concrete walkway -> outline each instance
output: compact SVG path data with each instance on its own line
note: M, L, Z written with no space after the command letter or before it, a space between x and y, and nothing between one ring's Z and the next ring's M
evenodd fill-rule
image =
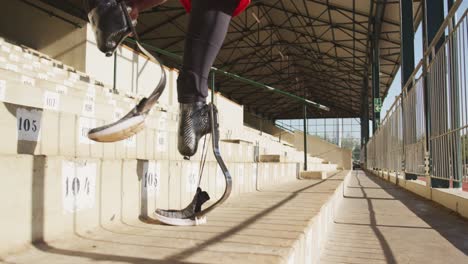
M171 227L152 222L138 221L128 222L116 219L116 225L104 226L90 232L78 233L74 237L58 241L50 241L32 246L20 253L0 258L0 263L26 263L45 264L68 263L221 263L294 263L296 259L291 260L291 256L297 255L293 249L298 247L299 240L304 241L305 230L313 223L311 219L318 214L324 204L329 201L349 171L345 171L326 180L310 180L296 181L246 194L231 199L208 216L208 224L195 227Z
M384 181L376 177L367 175L361 171L354 171L345 189L344 198L334 223L332 232L329 236L324 253L321 259L323 263L461 263L468 263L468 221L459 217L442 207L432 202L419 197L390 183Z

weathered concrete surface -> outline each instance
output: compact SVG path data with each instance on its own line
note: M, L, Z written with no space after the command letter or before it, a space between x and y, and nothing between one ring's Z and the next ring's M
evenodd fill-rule
M326 179L336 174L339 171L301 171L300 174L300 179L312 179L317 180Z
M329 225L325 219L333 216L322 214L326 206L331 213L336 205L331 202L341 198L343 177L349 172L343 172L327 180L315 181L295 181L236 197L209 215L207 225L195 227L172 227L146 221L127 221L119 219L103 224L98 228L89 232L76 232L74 236L60 241L50 241L32 246L21 253L1 258L6 263L90 263L99 261L99 263L270 263L303 263L312 258L311 252L320 242L313 240Z
M275 162L277 163L281 162L281 155L275 155L272 154L268 155L260 155L259 157L259 161L262 162L273 162L271 163Z
M326 141L317 136L307 135L307 151L309 155L323 159L337 165L339 169L352 170L352 153L350 149L341 148L336 145ZM295 141L294 146L299 150L304 151L304 137L303 133L299 131L295 131Z
M400 187L374 176L369 176L360 171L354 171L345 188L344 199L328 239L321 263L468 263L468 221L456 215L439 205L409 192Z

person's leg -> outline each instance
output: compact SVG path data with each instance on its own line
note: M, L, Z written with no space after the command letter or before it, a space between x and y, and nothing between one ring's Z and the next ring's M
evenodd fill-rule
M193 0L185 43L182 69L179 76L178 83L178 95L179 103L185 103L204 102L207 95L207 86L210 70L226 36L233 12L237 6L239 0Z
M211 131L206 104L206 98L208 94L208 81L210 70L226 36L229 25L234 11L238 4L239 0L192 0L192 4L185 44L183 60L183 65L177 81L178 99L180 106L178 149L183 156L192 156L196 153L199 139L204 135Z

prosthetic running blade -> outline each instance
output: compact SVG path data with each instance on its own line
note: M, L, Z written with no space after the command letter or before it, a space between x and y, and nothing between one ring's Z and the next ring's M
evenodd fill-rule
M210 108L210 116L212 139L212 145L214 156L224 175L226 184L226 187L222 197L216 202L207 208L202 210L201 208L204 203L210 199L209 195L198 186L196 193L191 203L186 208L179 210L170 210L156 209L154 216L157 220L165 224L177 226L192 226L206 223L206 214L210 212L224 202L230 195L232 188L232 178L220 154L219 145L219 128L217 110L213 104L209 104Z
M159 64L161 69L161 78L156 87L150 96L141 100L132 110L119 120L113 123L92 129L88 133L88 137L94 141L103 142L114 142L126 139L136 134L144 129L146 117L151 109L157 102L157 101L163 92L166 85L166 73L161 63L141 45L136 31L129 14L124 0L119 4L122 5L121 9L125 16L128 24L136 40L138 48L154 63Z

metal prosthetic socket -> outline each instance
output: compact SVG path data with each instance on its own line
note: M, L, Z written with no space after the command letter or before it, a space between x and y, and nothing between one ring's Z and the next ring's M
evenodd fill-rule
M131 8L124 3L126 2L119 0L84 0L86 9L90 23L95 34L97 45L100 50L108 56L112 56L117 47L124 41L124 39L132 33L132 29L135 25L137 21L132 21L127 19L126 13L131 12Z
M129 13L130 8L126 5L125 1L107 0L96 0L94 1L85 1L91 8L89 14L90 20L96 35L99 48L107 54L112 54L120 43L130 34L132 33L136 40L138 48L154 63L160 65L161 71L161 78L151 95L141 100L132 110L119 120L111 124L89 130L88 137L93 140L100 142L114 142L126 139L134 135L145 128L145 121L146 117L163 92L166 84L166 74L161 63L141 45L133 23L131 20Z
M219 166L225 177L226 187L222 197L217 201L206 209L202 209L203 204L210 199L209 195L200 188L202 173L200 177L197 191L191 203L183 209L179 210L167 210L157 209L154 213L155 218L161 222L169 225L182 226L192 226L206 223L206 214L208 213L223 203L230 195L232 188L232 178L220 154L219 147L219 127L216 107L212 104L205 105L209 110L209 118L211 130L211 136L213 152ZM203 159L202 157L202 168L206 158L206 153Z
M186 157L192 157L196 152L198 147L198 143L201 137L211 132L211 126L209 118L210 112L210 107L203 102L195 102L197 103L185 104L180 104L179 124L178 131L178 149L181 154Z

